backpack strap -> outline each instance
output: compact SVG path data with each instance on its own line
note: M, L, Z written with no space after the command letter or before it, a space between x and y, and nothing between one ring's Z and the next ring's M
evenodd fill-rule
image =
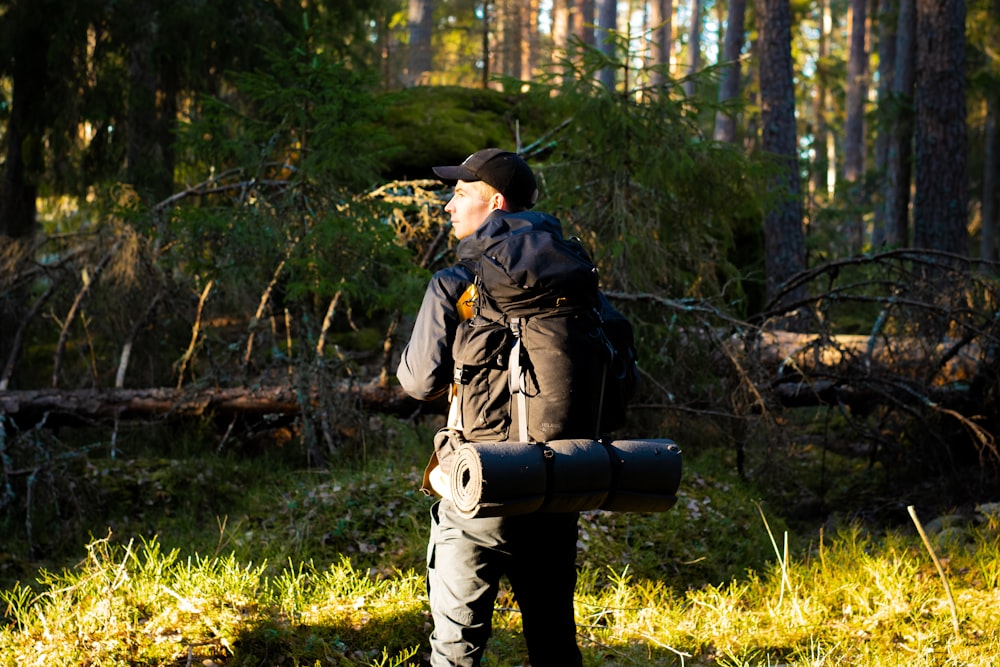
M449 411L447 419L447 427L463 433L464 428L462 419L461 402L462 385L456 380L451 386L449 398Z
M528 435L528 415L524 377L520 362L522 348L521 335L522 317L510 317L509 326L515 338L515 343L510 353L508 386L512 396L519 429L519 442L529 442Z
M602 435L601 429L602 423L604 401L607 379L609 362L606 361L602 366L602 373L599 391L599 395L597 405L597 414L595 424L595 431L594 440L600 440Z

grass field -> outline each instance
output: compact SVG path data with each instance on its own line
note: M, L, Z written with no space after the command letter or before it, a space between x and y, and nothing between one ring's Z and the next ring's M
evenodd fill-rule
M127 457L127 443L112 457L91 457L80 473L77 493L104 516L92 520L87 537L59 536L39 513L32 522L36 553L63 544L62 565L42 558L4 570L0 666L157 665L425 665L429 627L422 566L430 501L417 490L430 433L407 424L381 420L361 453L330 461L325 469L308 469L293 448L260 452L191 452L164 458ZM581 520L577 617L586 666L679 665L841 665L1000 665L1000 509L993 503L922 517L899 508L896 525L877 528L846 516L789 520L790 507L738 476L726 451L686 451L680 501L663 514L584 513ZM505 591L498 600L486 665L510 667L525 662L516 603ZM6 523L8 533L23 536L23 526ZM6 552L19 546L11 537Z

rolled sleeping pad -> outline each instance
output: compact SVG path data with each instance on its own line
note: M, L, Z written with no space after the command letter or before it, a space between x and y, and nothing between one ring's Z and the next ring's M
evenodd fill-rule
M552 440L544 445L548 471L545 501L539 511L550 512L575 512L599 508L605 501L611 487L613 470L609 463L608 452L601 442L591 439Z
M632 439L628 440L616 440L606 445L612 463L613 479L610 492L599 509L622 512L660 512L668 510L676 504L682 469L681 450L675 442L669 439Z
M450 477L450 487L453 504L461 515L467 518L504 516L534 512L544 504L547 478L543 447L536 443L510 442L479 443L466 442L459 446L454 455Z
M675 503L681 475L681 452L675 442L668 439L618 440L608 444L593 440L554 440L546 444L511 442L488 443L464 442L455 453L450 482L453 503L460 514L468 518L517 515L536 511L569 512L595 509L632 512L655 512L669 510Z

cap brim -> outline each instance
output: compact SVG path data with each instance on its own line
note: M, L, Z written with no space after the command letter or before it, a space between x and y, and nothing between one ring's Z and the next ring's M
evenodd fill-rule
M463 165L456 166L445 166L433 167L432 170L441 180L452 185L459 180L468 181L470 182L480 180L473 172Z

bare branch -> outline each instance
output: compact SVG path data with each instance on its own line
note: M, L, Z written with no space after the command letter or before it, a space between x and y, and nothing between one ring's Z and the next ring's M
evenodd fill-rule
M53 362L53 370L51 380L51 387L57 387L63 353L68 339L69 329L92 286L98 279L120 246L121 241L115 243L111 250L106 254L94 268L92 275L84 274L83 283L75 298L63 324L57 344Z

